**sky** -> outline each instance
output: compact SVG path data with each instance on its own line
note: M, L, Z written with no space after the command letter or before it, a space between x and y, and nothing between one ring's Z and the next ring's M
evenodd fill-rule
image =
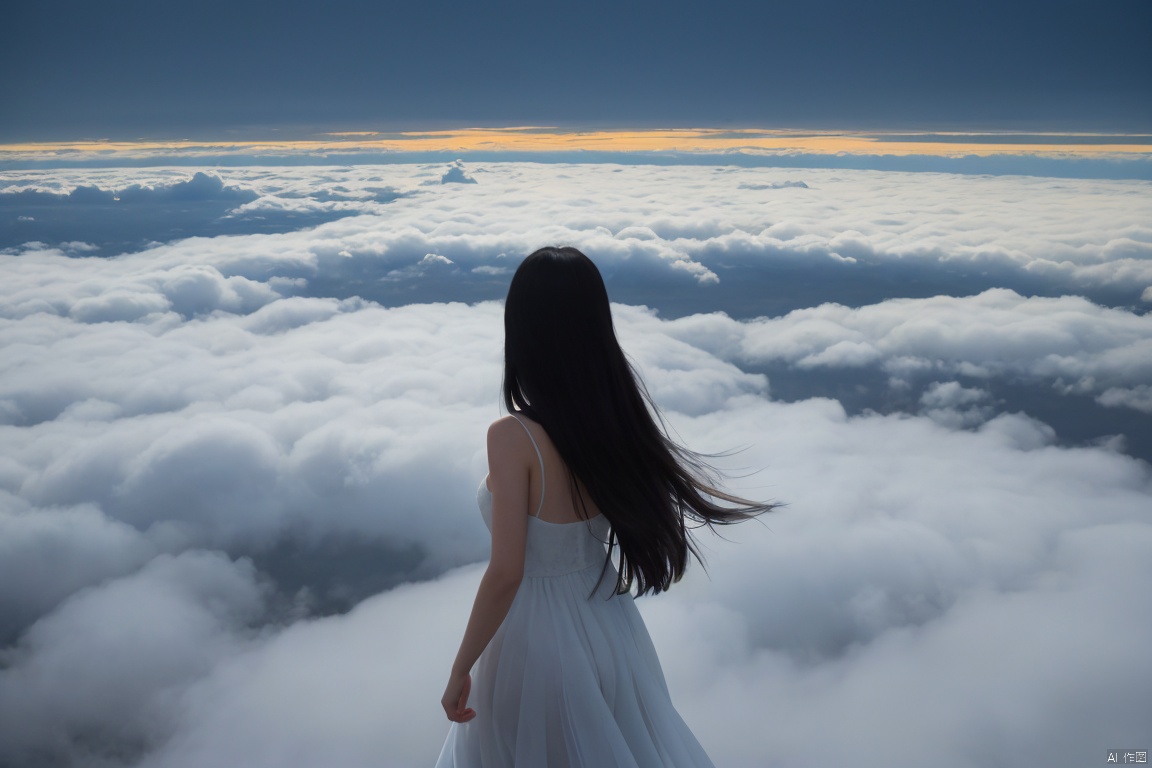
M0 41L0 141L223 137L338 130L459 128L463 125L549 125L627 127L788 127L1142 131L1152 131L1152 10L1144 0L971 0L934 3L894 0L863 4L846 0L699 3L677 0L476 3L457 1L414 3L204 0L193 5L135 0L93 4L82 0L11 0Z
M485 473L484 430L501 415L502 301L519 260L543 244L574 245L595 259L607 284L619 337L678 441L716 458L733 492L786 504L768 517L699 539L707 561L666 594L638 600L678 709L719 768L878 766L1094 765L1111 749L1146 749L1152 701L1152 314L1152 146L1147 3L613 4L165 4L9 3L0 37L0 767L125 768L430 766L448 730L438 701L490 549L474 495Z

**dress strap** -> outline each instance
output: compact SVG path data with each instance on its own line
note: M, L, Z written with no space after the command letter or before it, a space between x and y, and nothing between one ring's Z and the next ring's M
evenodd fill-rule
M516 414L511 414L524 429L528 435L537 454L540 463L541 471L541 497L539 505L534 517L538 518L543 506L545 486L545 481L544 464L540 450L530 430Z

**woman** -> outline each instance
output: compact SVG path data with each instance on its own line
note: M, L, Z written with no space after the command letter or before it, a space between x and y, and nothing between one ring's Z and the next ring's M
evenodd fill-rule
M575 248L543 248L524 259L512 280L505 305L504 401L510 415L493 422L487 436L489 474L478 490L478 502L492 535L492 551L441 703L452 724L437 767L594 768L713 765L672 705L654 647L630 595L663 592L682 577L690 553L698 557L688 527L737 522L772 508L723 493L702 479L711 475L699 456L672 443L654 421L648 396L616 341L606 289L596 266Z

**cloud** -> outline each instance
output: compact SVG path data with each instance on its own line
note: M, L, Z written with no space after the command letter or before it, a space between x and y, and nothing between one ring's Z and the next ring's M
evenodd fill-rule
M1022 378L1043 382L1062 391L1098 393L1107 388L1139 386L1152 379L1152 316L1103 307L1079 297L1025 297L1005 289L993 289L972 297L939 296L926 299L897 299L857 308L831 304L795 311L783 317L741 322L719 315L697 315L672 322L676 337L694 344L706 344L740 364L779 362L801 369L879 367L898 385L909 377L961 375L975 379ZM1107 400L1109 405L1119 405L1126 400L1113 393ZM937 391L925 405L936 405L942 392Z
M464 169L462 161L458 160L449 166L448 170L442 175L440 184L456 183L471 184L477 184L476 180L467 174Z
M240 760L252 767L314 764L414 766L432 763L446 730L435 696L425 700L419 692L444 676L443 659L453 655L479 579L480 568L470 567L450 573L435 582L404 586L364 601L346 616L333 620L301 622L229 659L183 691L177 700L174 718L179 724L171 739L142 763L150 768L205 765Z
M117 764L148 749L162 737L172 687L204 673L245 644L234 632L260 614L261 592L250 564L230 561L217 553L187 552L178 556L159 556L136 573L81 592L31 628L0 674L0 757L17 765L37 761Z
M928 386L920 399L924 414L938 423L955 428L964 428L984 423L995 414L995 407L987 401L990 394L984 389L963 387L957 381L949 382L934 382Z
M14 318L40 313L65 314L86 323L122 320L129 321L170 312L187 317L219 310L241 312L250 312L282 295L266 284L237 275L227 277L214 267L194 264L149 270L145 272L121 263L107 270L99 261L79 262L58 251L46 249L6 260L11 281L0 302L0 316ZM92 280L43 281L44 269L75 269L77 273L100 277Z
M244 202L254 199L257 195L250 190L234 186L226 186L219 176L196 171L190 179L165 184L145 185L135 183L117 190L106 190L94 185L76 187L66 194L36 189L21 189L0 192L0 206L45 205L110 205L116 203L127 205L179 201L183 202L217 200Z
M791 312L693 313L686 295L760 290L785 264L797 270L775 290L800 294L809 277L890 263L907 276L1004 267L982 251L1010 252L1022 273L1044 260L1101 266L1137 259L1143 231L1133 220L1142 185L805 173L808 189L744 190L781 179L749 170L495 166L479 186L434 185L444 166L220 171L223 186L250 189L262 200L342 203L358 215L287 232L178 239L112 258L68 255L59 241L0 254L0 643L0 764L45 759L65 765L429 765L447 730L437 700L488 550L473 495L484 473L483 430L498 414L502 305L434 300L464 285L502 291L519 256L548 241L586 246L618 295L652 297L613 305L619 335L680 440L717 458L737 493L789 502L779 513L703 540L709 571L697 568L667 596L640 601L678 707L719 765L807 762L897 766L982 764L1028 749L1041 763L1098 760L1098 744L1131 744L1144 729L1152 622L1139 608L1152 580L1152 473L1116 439L1067 444L1048 422L1020 412L1002 393L1006 381L1038 398L1086 399L1138 426L1152 381L1147 316L1075 296L1028 296L1001 287L967 295L872 299L871 287L852 305L819 301ZM851 386L868 371L906 399L886 414L806 393L773 400L800 376ZM45 173L37 190L172 185L155 169ZM1018 222L981 199L990 193L1019 196ZM1077 221L1055 212L1092 199L1091 215ZM900 249L932 241L941 257ZM403 194L384 204L374 197L384 187Z
M15 640L19 632L53 610L64 598L85 587L133 572L157 554L160 549L131 526L109 519L94 505L37 509L11 493L3 492L3 503L0 507L0 643L7 644Z
M441 271L452 266L454 262L450 259L438 254L430 253L424 255L419 261L414 264L398 269L391 270L384 276L384 280L392 281L424 278L431 272Z
M143 250L161 243L191 237L235 233L291 231L346 216L379 209L392 199L383 189L364 190L351 200L336 189L318 194L321 199L303 199L292 185L275 185L261 195L248 183L246 174L234 175L227 184L217 173L196 172L191 178L182 172L153 171L129 173L121 171L86 174L74 180L56 176L30 175L7 185L8 191L0 192L0 250L15 252L53 248L67 250L68 239L86 239L92 255L107 256Z
M763 183L754 183L746 182L738 185L740 189L763 190L769 190L789 188L798 188L809 189L808 185L802 181L779 181L781 182Z
M1151 578L1146 555L1152 546L1147 467L1102 448L1054 449L1042 426L1017 416L999 417L977 432L953 432L923 418L849 417L827 400L783 405L745 394L694 418L671 412L676 431L701 450L750 443L738 461L764 467L773 495L790 500L790 507L765 521L726 530L728 542L705 538L709 573L697 568L667 596L639 603L658 647L676 704L720 766L806 758L829 762L854 753L868 764L917 766L930 745L943 766L967 765L986 748L1001 753L1028 746L1049 762L1089 749L1092 743L1139 732L1149 696L1140 684L1152 623L1133 611ZM186 588L152 610L182 617L194 642L164 640L146 655L128 690L113 699L132 733L151 747L142 765L175 767L225 762L249 765L420 765L433 760L446 730L436 699L481 570L469 567L367 599L346 616L312 619L250 637L243 618L260 606L242 564L216 558L207 570L245 596L208 615L206 587ZM81 605L102 616L121 600L138 606L137 589L159 579L152 568L66 604L57 618L30 633L19 662L4 673L15 684L42 668L63 669L75 644L97 653L106 641L76 630ZM55 701L33 686L13 722L61 731L102 725L90 704L109 684L98 678L76 690L65 718L48 719L35 704ZM146 701L164 703L141 717ZM471 504L456 514L474 519ZM155 672L161 651L166 673Z
M1082 653L1101 659L1100 648L1135 649L1128 638L1116 639L1102 627L1128 613L1150 571L1132 558L1119 570L1106 565L1104 553L1113 545L1130 554L1148 549L1152 528L1136 506L1147 491L1147 467L1134 462L1112 465L1102 450L1054 450L1043 426L1014 415L999 416L974 433L947 431L925 419L874 416L848 419L832 404L810 401L783 408L765 402L739 409L740 428L716 411L678 428L697 445L714 446L743 434L771 435L773 446L740 458L764 471L773 493L791 501L791 509L759 526L730 529L736 545L710 544L710 578L651 604L647 618L688 722L708 723L709 746L718 765L807 759L824 764L855 754L867 764L917 765L931 743L956 745L949 755L937 755L945 765L966 765L990 740L1004 750L1049 732L1055 720L1073 728L1045 746L1047 761L1084 751L1088 735L1138 730L1135 711L1147 707L1147 695L1122 682L1120 724L1071 691L1102 690L1128 676L1121 665L1080 663ZM1068 616L1077 616L1076 628L1056 639L1045 627L1064 626ZM1100 498L1101 505L1083 504L1073 486ZM1137 634L1148 633L1150 622L1139 618Z
M226 186L218 176L196 172L190 180L176 182L167 186L156 188L133 185L119 191L117 197L122 202L149 202L155 200L196 201L221 199L225 200L248 201L256 196L251 190Z
M17 470L23 493L39 505L96 502L108 513L143 530L176 523L192 541L209 541L218 546L268 542L287 532L312 528L318 510L327 509L322 529L426 544L449 524L442 511L469 498L468 490L456 489L454 500L420 490L430 480L434 457L466 423L482 432L498 383L496 370L485 370L499 352L497 308L488 308L472 337L479 341L470 360L456 357L451 337L433 338L434 328L458 328L465 307L383 309L362 303L290 297L245 315L221 314L183 324L169 312L133 323L87 324L55 319L41 330L59 335L52 341L45 335L17 361L21 372L5 378L3 397L13 420L28 426L11 436L30 449L40 439L69 448L50 452ZM423 522L410 529L394 529L376 501L384 494L395 514L418 514ZM442 471L472 471L475 446L463 462ZM473 369L478 375L467 385L452 381L456 375Z
M440 184L445 168L440 163L376 166L220 169L214 172L225 189L247 190L250 202L218 201L202 220L182 220L176 207L161 216L69 225L66 218L20 223L14 218L32 211L9 206L13 221L0 221L0 245L16 248L36 239L55 249L66 239L100 244L102 255L131 252L213 265L225 273L257 277L249 268L291 270L290 278L324 276L325 292L353 286L360 294L389 303L500 298L500 284L476 268L502 269L501 255L527 253L546 243L570 243L596 254L618 298L683 314L721 309L742 317L779 313L832 300L855 307L902 296L921 298L939 293L975 294L992 287L1007 287L1027 295L1079 294L1111 306L1135 305L1152 282L1152 231L1145 223L1148 182L1009 177L964 177L945 174L806 169L801 180L772 169L509 163L483 165L484 185ZM8 173L8 188L64 195L77 187L169 189L188 181L186 172L152 169L65 169ZM441 254L461 267L424 287L373 284L373 279L414 264L427 253ZM235 240L177 242L184 235L238 235ZM150 241L171 243L172 252L147 246ZM83 206L65 206L75 217ZM351 258L329 259L342 251Z
M1146 413L1152 414L1152 386L1145 384L1139 384L1130 388L1112 387L1107 389L1096 397L1096 401L1107 407L1128 407Z

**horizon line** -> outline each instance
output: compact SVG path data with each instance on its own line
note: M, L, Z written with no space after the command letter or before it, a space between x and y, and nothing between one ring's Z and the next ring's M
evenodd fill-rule
M0 143L0 158L7 160L31 160L81 154L141 156L175 153L184 156L206 153L296 154L370 152L393 154L440 152L487 152L544 153L567 152L724 154L775 155L869 155L950 157L1012 155L1032 155L1053 158L1096 158L1152 155L1152 134L1123 132L1047 131L812 130L793 128L658 128L646 129L564 128L556 126L518 125L503 127L468 127L419 131L375 131L371 130L317 131L298 138L141 138L129 140L98 138L58 141Z

